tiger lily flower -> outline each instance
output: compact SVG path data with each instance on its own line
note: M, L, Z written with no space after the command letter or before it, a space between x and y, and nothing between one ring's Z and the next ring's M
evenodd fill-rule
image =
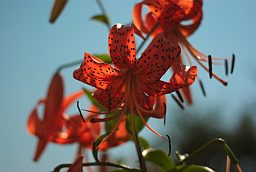
M27 128L30 134L37 136L39 138L35 154L33 159L36 161L39 159L42 153L49 142L55 140L62 128L65 122L64 118L64 113L66 110L73 102L84 94L83 91L76 92L69 96L65 98L63 97L64 90L64 86L62 78L57 72L53 77L51 81L50 85L48 89L47 97L38 101L38 102L32 111L28 119ZM40 119L37 108L41 105L44 105L43 119Z
M185 56L190 64L192 66L191 56L197 61L200 66L208 72L212 73L212 76L225 86L227 85L227 82L222 79L211 71L209 69L203 62L209 62L208 56L202 53L192 46L186 38L195 32L199 26L201 22L202 18L202 0L188 0L184 1L180 0L144 0L134 6L133 13L133 18L134 24L138 30L144 33L150 33L151 29L155 26L157 26L155 30L150 35L154 37L163 32L166 38L174 41L175 40L178 42L182 49L182 51ZM191 95L190 91L188 87L183 87L182 90L183 94L189 103L192 103ZM149 11L145 16L145 21L143 21L142 16L142 9L143 5L147 6ZM224 58L212 58L212 60L227 60ZM183 63L183 59L179 58L179 63ZM218 64L220 63L214 61L209 63ZM189 24L184 24L184 21L189 21ZM171 66L175 68L175 65Z
M166 82L159 80L180 55L180 48L177 42L165 39L164 35L160 34L155 37L139 59L136 59L136 51L134 33L134 28L131 26L126 26L118 24L111 28L108 38L108 48L114 67L104 62L98 58L88 53L84 53L84 60L79 69L75 70L73 74L74 78L82 82L97 88L93 96L111 112L115 112L114 115L106 117L107 118L94 119L94 122L102 122L118 118L118 121L112 132L109 136L116 130L125 114L137 114L145 125L156 134L160 135L148 125L144 119L144 116L149 116L154 117L156 112L153 109L156 97L170 93L178 89L189 85L193 83L197 74L197 67L193 66L192 67L180 66L180 69L174 72L170 82Z

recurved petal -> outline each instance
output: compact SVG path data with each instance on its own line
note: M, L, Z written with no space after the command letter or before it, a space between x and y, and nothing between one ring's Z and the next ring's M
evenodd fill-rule
M38 160L45 149L47 145L48 141L43 138L40 138L39 136L39 138L36 149L33 160L36 161Z
M75 115L66 119L65 127L66 129L65 131L61 132L54 138L53 142L60 144L70 144L76 142L77 142L83 145L84 147L91 148L93 141L99 136L100 130L100 124L98 123L90 123L90 121L88 117L84 123L80 115Z
M180 90L185 99L188 103L188 104L192 104L192 95L189 87L184 87L179 90L179 92ZM178 67L179 68L182 63L183 65L183 61L181 57L180 57L172 66L173 71L175 71L175 69L177 70L176 68Z
M103 105L106 109L111 110L116 108L121 102L124 94L123 91L120 90L120 92L114 92L113 90L107 89L103 90L101 89L97 89L93 94L94 98L96 98L99 103Z
M148 33L149 31L147 27L145 26L142 18L142 10L143 2L139 3L138 3L134 6L133 11L133 22L137 29L145 33Z
M73 73L73 77L78 80L85 83L97 88L105 89L110 82L112 77L116 75L117 75L117 71L109 64L103 63L102 60L101 60L94 56L88 53L85 53L84 58L84 60L81 65L79 69L75 70Z
M146 80L146 83L153 83L159 80L165 73L175 61L179 57L181 49L176 41L172 41L168 39L165 38L164 34L161 33L153 39L149 46L147 48L142 54L141 58L138 60L137 65L137 72L139 76L145 80Z
M62 116L63 115L59 113L63 99L64 90L64 86L62 78L60 74L58 73L56 73L53 77L49 87L45 103L44 113L44 117L43 121L48 131L53 132L59 129L60 127L61 120Z
M114 64L116 68L121 69L125 69L133 67L133 65L136 61L136 50L134 34L134 28L131 26L125 26L121 24L115 24L111 29L109 33L108 41L108 45L109 53Z
M171 87L175 90L179 89L183 87L186 87L190 85L195 81L197 74L197 67L195 66L191 66L191 67L184 65L176 65L174 71L172 78L170 80Z
M180 24L179 27L180 30L183 35L187 37L191 35L191 34L195 32L195 31L199 26L201 24L202 16L202 11L201 11L196 15L198 16L196 16L192 19L192 23L188 25L186 25Z
M83 170L83 156L79 156L68 170L67 172L82 172Z
M63 113L68 109L70 105L76 101L78 99L84 95L84 91L82 90L75 92L68 96L64 98L64 101L62 102L61 113Z
M37 110L38 106L37 104L36 106L32 111L28 119L27 126L27 128L30 134L37 136L42 135L42 122L39 118Z
M168 31L172 32L175 27L179 24L184 17L185 16L184 12L185 11L176 4L171 2L169 2L169 3L164 9L161 14L158 18L160 25L164 31L165 30L167 33Z
M147 88L148 88L147 93L151 96L158 96L168 94L174 91L176 91L176 88L172 87L172 85L168 82L161 81L157 81L157 82L150 84L149 84Z
M173 0L174 3L178 5L178 6L184 10L185 15L183 19L184 20L188 20L193 18L198 15L198 13L202 11L202 0L189 0L183 1L177 0Z
M155 114L155 115L151 117L158 118L163 118L166 114L166 96L164 95L160 96L157 96L156 99L156 103L154 108Z
M146 14L146 17L145 24L149 31L154 27L157 22L157 20L154 16L153 13L150 12ZM161 33L162 31L163 33L163 31L159 25L153 32L153 33L150 34L150 36L154 37Z

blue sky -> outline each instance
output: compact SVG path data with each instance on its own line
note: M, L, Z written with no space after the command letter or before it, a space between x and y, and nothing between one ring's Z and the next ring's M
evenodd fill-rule
M0 147L0 171L50 171L53 167L62 162L69 162L73 160L76 147L72 146L61 147L54 145L49 145L38 164L32 162L36 139L27 133L26 128L27 117L39 98L45 96L50 78L59 65L81 59L85 51L92 53L107 53L107 30L104 26L89 20L91 16L101 13L94 0L84 0L70 1L55 25L48 24L49 15L53 2L49 0L0 0L0 75L1 79L0 89L1 101L0 112L1 116L0 127L1 140ZM195 99L193 107L188 107L188 110L195 109L205 110L218 108L226 114L223 118L227 120L226 126L233 126L238 118L237 111L255 102L256 94L255 90L256 82L255 72L256 58L255 44L256 36L256 11L256 0L228 0L224 1L208 0L203 5L204 16L201 26L189 40L197 49L207 54L211 54L221 57L231 56L234 52L237 58L234 75L228 77L229 84L226 88L214 80L210 80L205 72L200 68L200 78L204 81L208 96L204 99L196 82L192 87ZM112 23L130 23L132 8L137 1L133 0L105 0L104 3ZM72 72L75 68L62 71L65 80L66 94L81 88L82 84L72 79ZM144 128L142 134L155 140L156 137ZM216 66L215 71L224 77L224 69ZM178 111L176 105L172 102L168 108L171 114L171 109ZM119 157L120 149L113 151L113 157ZM150 122L153 127L158 128L158 123ZM121 150L129 153L128 149Z

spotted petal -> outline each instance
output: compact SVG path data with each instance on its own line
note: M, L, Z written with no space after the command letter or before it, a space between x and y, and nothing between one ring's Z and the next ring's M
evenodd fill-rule
M126 26L119 24L115 24L111 29L109 33L108 41L108 45L109 53L114 64L116 68L121 69L125 69L133 67L133 65L136 61L136 51L134 33L134 28L131 26Z
M185 15L183 19L184 20L189 20L193 18L199 14L202 10L202 0L188 0L184 1L178 0L173 0L174 3L178 5L178 6L184 10Z
M103 63L103 61L96 57L88 53L85 53L84 58L84 60L81 65L79 69L75 70L73 74L73 77L78 80L85 83L97 88L105 89L110 82L111 78L116 75L117 75L117 71L110 65L105 63Z
M179 89L183 87L186 87L190 85L195 81L197 74L197 67L195 66L191 66L191 67L184 65L177 65L174 70L174 73L171 79L170 78L170 83L174 89Z
M138 73L142 78L146 79L147 84L148 83L153 83L159 80L176 60L180 54L181 49L180 48L177 42L172 41L165 38L164 34L160 34L156 37L155 37L147 48L142 54L142 57L138 60L137 65Z

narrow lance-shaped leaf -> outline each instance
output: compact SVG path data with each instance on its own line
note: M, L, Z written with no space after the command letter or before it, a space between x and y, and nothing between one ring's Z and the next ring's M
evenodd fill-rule
M104 14L100 14L98 15L93 16L92 15L91 20L93 20L106 25L108 27L110 24L109 18L105 15Z
M92 153L95 160L95 161L99 162L98 155L98 147L102 141L108 134L104 134L100 136L94 141L92 149Z
M50 18L49 22L52 23L54 23L59 16L63 10L67 2L67 0L55 0L54 5L52 9Z
M110 55L106 54L95 54L95 56L99 58L103 61L104 61L104 63L112 64L112 61Z

